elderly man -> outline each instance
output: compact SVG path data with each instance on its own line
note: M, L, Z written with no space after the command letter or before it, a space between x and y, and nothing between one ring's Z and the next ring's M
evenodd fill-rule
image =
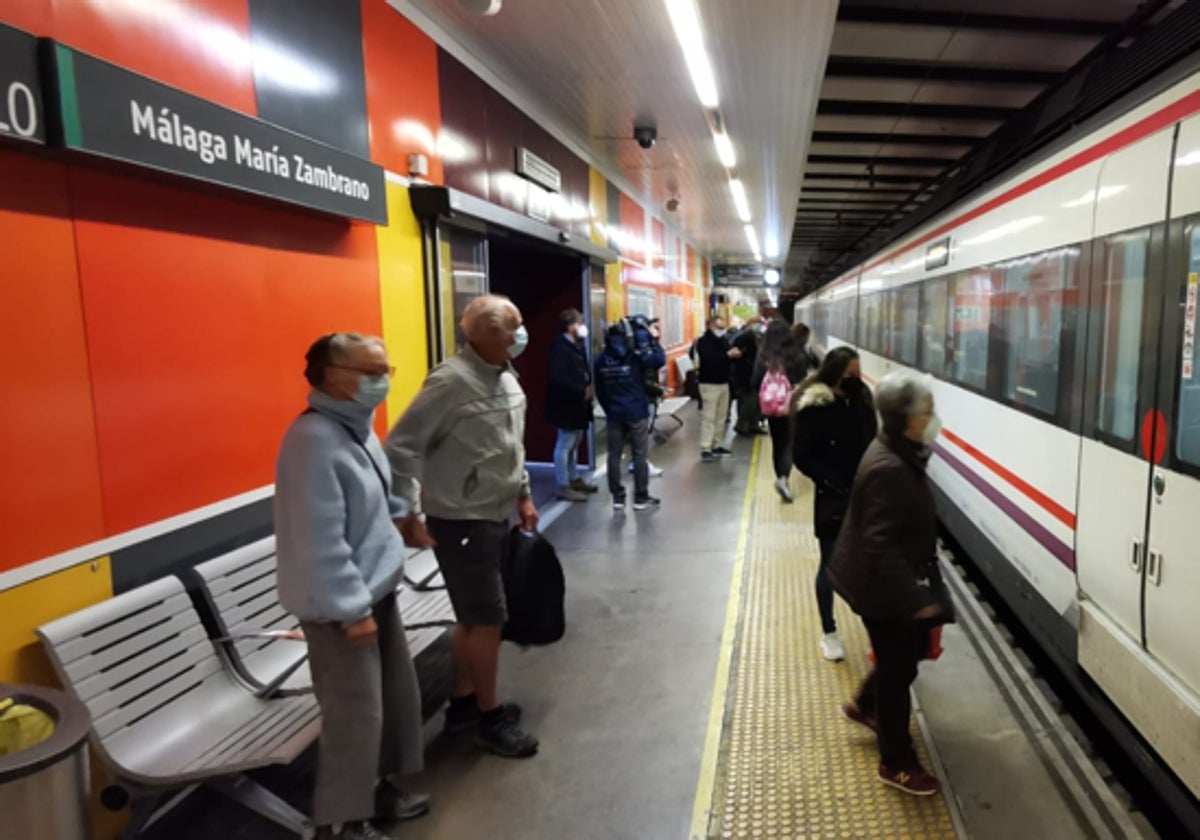
M506 298L488 294L469 303L460 322L466 343L460 352L431 371L417 397L386 439L386 448L400 495L414 510L401 527L408 545L433 546L458 622L452 637L452 654L456 664L456 692L445 715L447 732L475 730L478 745L504 757L527 757L537 753L538 741L519 727L520 708L497 699L496 684L501 631L507 617L499 564L508 547L508 516L515 503L520 528L532 532L539 522L525 466L524 438L526 399L509 360L522 353L529 340L518 308ZM416 513L422 505L425 520Z
M696 354L698 362L702 412L700 439L701 459L709 463L717 457L732 454L724 445L725 433L729 408L732 369L732 361L741 357L741 351L730 347L727 337L726 322L721 316L715 315L708 321L708 329L696 342Z
M370 825L371 818L408 819L428 811L428 797L404 792L396 782L400 775L418 772L424 763L419 689L396 599L405 550L393 520L402 520L410 508L393 495L386 457L371 428L375 408L386 397L392 372L382 340L338 332L318 339L307 352L305 376L312 388L306 411L292 423L283 440L278 458L274 505L280 602L301 621L322 722L313 812L318 838L381 840L386 836Z

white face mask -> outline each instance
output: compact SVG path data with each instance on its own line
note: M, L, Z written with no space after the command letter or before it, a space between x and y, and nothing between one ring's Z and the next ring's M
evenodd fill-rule
M365 407L374 409L387 397L390 387L389 377L385 375L374 376L362 374L359 378L359 385L352 399Z
M929 421L922 434L922 443L927 446L931 446L938 436L941 429L941 419L936 413L931 415Z
M513 334L514 343L507 348L508 356L514 359L521 355L528 345L529 337L525 325L520 325Z
M713 331L716 336L720 338L725 336L728 330L721 328L723 329L714 329Z
M587 326L583 324L576 325L576 338L580 340L586 339L589 335L589 331Z

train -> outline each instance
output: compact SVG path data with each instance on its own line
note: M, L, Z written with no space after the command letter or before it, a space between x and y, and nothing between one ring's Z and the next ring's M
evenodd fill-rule
M797 302L796 313L824 346L851 345L858 351L869 382L901 367L929 374L937 412L945 425L928 468L944 530L968 555L1032 637L1176 815L1200 836L1200 388L1196 330L1200 269L1200 63L1192 61L1153 81Z

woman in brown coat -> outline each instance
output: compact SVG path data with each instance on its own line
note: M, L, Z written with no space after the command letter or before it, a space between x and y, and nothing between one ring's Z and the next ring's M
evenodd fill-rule
M929 388L921 378L903 371L883 377L874 394L883 430L865 452L853 484L848 512L827 571L832 584L864 621L876 658L876 667L863 683L857 698L842 708L848 718L877 731L881 761L878 771L880 781L915 795L932 795L940 789L939 781L920 766L909 731L910 705L909 689L929 643L929 629L947 619L935 557L937 526L933 499L925 473L930 447L940 428Z

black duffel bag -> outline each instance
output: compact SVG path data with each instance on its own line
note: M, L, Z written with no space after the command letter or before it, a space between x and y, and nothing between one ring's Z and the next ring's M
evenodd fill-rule
M554 548L541 533L528 534L515 525L510 534L508 550L500 567L507 605L508 619L502 630L502 638L521 645L544 645L558 641L565 634L565 581L561 565Z

